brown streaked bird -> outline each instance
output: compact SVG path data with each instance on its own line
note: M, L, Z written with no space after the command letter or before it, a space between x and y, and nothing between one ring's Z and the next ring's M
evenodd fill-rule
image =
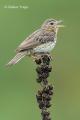
M54 47L56 43L57 38L57 34L59 27L63 27L64 26L59 24L62 23L62 20L48 19L42 24L42 25L39 29L34 32L21 43L16 50L16 56L7 64L8 66L13 65L19 62L22 58L26 56L31 56L29 55L34 56L35 56L43 54L49 54Z

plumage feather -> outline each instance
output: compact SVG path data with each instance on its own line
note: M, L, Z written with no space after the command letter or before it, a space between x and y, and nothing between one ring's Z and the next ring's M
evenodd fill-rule
M5 66L10 66L15 64L21 60L26 54L26 52L21 52L23 53L17 53L16 56Z

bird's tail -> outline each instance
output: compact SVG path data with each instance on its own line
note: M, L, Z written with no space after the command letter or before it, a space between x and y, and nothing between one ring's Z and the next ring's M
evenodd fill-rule
M20 52L22 53L17 53L15 57L5 66L9 66L14 65L17 63L25 56L26 56L26 53L24 52Z

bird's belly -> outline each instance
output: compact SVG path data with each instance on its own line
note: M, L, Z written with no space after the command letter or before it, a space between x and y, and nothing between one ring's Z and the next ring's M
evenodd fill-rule
M50 42L42 44L43 45L38 46L32 50L34 50L34 52L40 52L38 53L43 52L49 52L55 47L56 41L52 42Z

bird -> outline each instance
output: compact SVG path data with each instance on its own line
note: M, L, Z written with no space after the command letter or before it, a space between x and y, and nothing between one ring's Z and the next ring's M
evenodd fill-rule
M16 50L16 54L14 58L10 60L11 61L6 64L8 66L14 65L20 61L23 57L28 56L32 56L36 57L41 55L44 54L50 54L51 50L52 51L56 44L57 38L57 34L60 27L64 27L65 26L61 24L62 22L62 20L56 20L52 18L45 20L39 29L34 32L30 35L18 46Z

